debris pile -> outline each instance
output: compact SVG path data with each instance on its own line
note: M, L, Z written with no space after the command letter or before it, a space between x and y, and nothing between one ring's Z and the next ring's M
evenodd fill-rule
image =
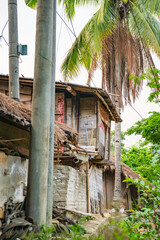
M10 199L5 203L5 207L4 218L2 221L2 225L1 230L2 234L0 237L1 240L16 240L17 238L22 239L27 233L27 232L32 230L32 224L29 222L25 220L25 213L23 209L24 209L24 202L20 203L14 203L12 198L8 198Z

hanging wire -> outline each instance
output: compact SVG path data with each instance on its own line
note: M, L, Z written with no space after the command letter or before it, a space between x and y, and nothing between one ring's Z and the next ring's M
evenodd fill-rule
M61 23L58 37L57 43L57 47L56 54L58 54L59 46L60 38L62 30L62 20ZM62 13L61 13L63 17L64 13L64 9L62 7Z
M1 37L9 48L9 44L5 38L3 34L6 27L9 21L10 20L7 20L1 32L0 38L1 40ZM19 63L22 63L23 62L21 57L19 55Z
M68 28L66 28L70 39L71 43L73 43L73 40L72 40L70 32ZM65 16L64 14L64 18L67 18ZM66 22L66 19L65 20ZM61 20L61 22L62 22L62 21Z
M8 20L7 20L1 32L0 38L2 38L5 42L7 45L8 47L9 45L4 36L3 35L5 29L8 23Z

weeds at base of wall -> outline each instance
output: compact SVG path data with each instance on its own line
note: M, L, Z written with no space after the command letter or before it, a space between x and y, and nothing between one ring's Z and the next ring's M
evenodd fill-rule
M68 240L66 239L75 240L85 240L86 238L82 236L86 234L86 230L80 225L84 224L86 221L90 220L90 217L86 217L81 219L80 219L78 223L74 225L66 225L66 229L64 232L58 233L57 232L57 227L51 226L53 227L50 227L42 226L39 232L35 233L30 233L27 237L26 235L25 240Z
M104 234L102 234L99 238L85 237L86 231L80 224L73 225L68 226L69 228L69 230L60 234L57 234L54 227L48 228L42 226L41 230L37 233L31 233L24 239L27 240L116 240L128 240L127 234L119 227L119 222L111 221L109 225L105 226L104 227Z
M42 227L41 231L35 234L31 234L24 239L29 240L69 240L67 239L74 240L130 240L156 240L160 239L160 215L159 211L160 205L160 182L155 182L151 183L145 179L135 179L135 180L127 178L125 181L130 183L136 185L136 187L140 189L140 205L138 210L134 210L128 218L120 219L115 218L110 220L109 224L103 228L102 234L99 233L100 237L98 238L85 237L86 231L82 226L87 220L86 218L82 219L77 225L68 226L68 230L60 234L56 234L55 228L48 228Z

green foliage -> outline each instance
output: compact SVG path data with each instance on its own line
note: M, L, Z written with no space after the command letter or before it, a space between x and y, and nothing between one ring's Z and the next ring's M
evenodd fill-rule
M140 196L138 210L132 211L131 215L127 218L123 219L119 217L117 218L111 219L108 225L104 226L103 232L101 236L97 238L94 238L94 240L137 240L141 239L148 240L156 240L160 239L160 221L159 217L160 197L160 186L158 182L151 183L145 179L135 179L125 178L127 179L123 182L127 182L129 186L133 184L138 188L140 192ZM89 239L85 237L86 231L81 225L84 225L86 220L88 219L84 218L78 224L69 227L70 231L69 232L65 232L61 234L56 236L54 228L48 228L42 227L40 233L32 234L24 239L28 240L44 240L55 239L68 240L66 239L75 240L84 240Z
M55 230L53 226L52 227L48 227L42 226L39 232L35 233L31 232L28 236L25 237L25 240L49 240L53 239L53 237L55 234Z
M115 131L113 131L115 130L111 131L111 155L114 156L115 154ZM124 147L125 133L123 132L121 132L121 146L122 150Z
M37 5L37 0L25 0L26 5L31 8L36 9Z
M147 80L147 84L146 85L150 88L152 92L150 94L148 98L148 101L157 103L160 102L159 96L160 94L160 70L159 70L156 68L149 68L147 72L147 73L142 74L138 76L136 76L133 74L132 73L129 77L130 80L133 79L135 83L136 84L140 85L141 81Z
M155 153L155 152L151 147L147 147L141 146L141 144L138 145L140 146L132 146L129 148L122 148L121 161L125 163L127 165L132 169L143 177L147 178L150 181L158 181L160 176L160 169L159 158L159 154Z
M160 116L160 112L152 112L149 117L135 123L132 127L127 130L125 134L130 135L134 134L137 135L141 135L144 140L138 147L134 146L130 148L122 150L122 161L125 163L138 173L149 180L159 181L160 173ZM157 68L153 68L148 70L148 72L137 77L130 75L130 79L134 79L135 83L139 85L142 80L147 80L147 85L152 91L149 96L148 101L157 103L160 101L159 98L160 90L159 92L160 86L160 70L156 69Z
M160 11L155 7L159 6L158 0L153 0L157 3L151 4L146 0L142 2L141 0L131 1L125 0L121 1L122 6L119 9L118 5L118 1L109 0L103 1L105 0L69 0L62 3L65 5L65 11L68 18L72 18L75 14L75 7L78 6L88 4L88 3L93 4L100 6L98 10L88 22L83 29L79 35L76 39L66 57L62 65L62 71L65 79L72 78L78 75L81 66L85 65L84 66L88 69L92 70L92 63L91 58L94 58L94 71L98 65L101 65L102 61L102 46L103 41L106 36L110 37L119 26L120 28L120 22L124 20L122 25L126 25L125 31L132 35L130 37L134 42L134 39L139 39L140 43L142 41L147 49L151 49L159 55L160 49L160 33L159 28L160 24L155 15ZM127 74L131 73L130 69L132 56L127 56L125 55L124 59L128 65ZM105 54L109 54L107 52L111 51L110 43L114 44L111 38L108 42L108 48L105 52ZM141 52L139 44L137 53L138 57L143 58L143 54L139 56L139 51ZM129 50L129 47L126 38L120 40L126 42L126 48ZM125 50L125 53L121 48L121 57L129 51ZM125 15L123 16L121 15L123 11L121 12L122 9L125 9ZM132 64L133 66L135 64L135 60L132 59ZM80 57L75 61L76 56ZM80 37L83 36L83 42ZM127 59L131 60L127 63ZM63 1L59 0L60 4ZM132 66L132 70L133 72L134 67ZM136 67L136 74L138 69ZM95 54L97 57L95 60ZM88 64L86 66L86 60ZM122 35L126 36L125 34Z
M158 112L152 112L149 118L142 119L141 121L136 122L134 126L133 126L127 130L126 134L129 135L133 134L133 133L137 135L142 135L142 137L146 140L146 144L147 143L157 144L160 145L160 113Z
M133 184L137 186L136 187L140 189L140 201L139 210L132 211L131 215L128 217L123 219L121 218L117 218L111 219L110 223L106 227L104 237L99 238L99 240L105 239L106 240L142 240L156 240L160 239L160 220L158 215L159 211L160 203L160 187L159 183L154 183L154 185L144 179L134 179L126 178L125 182L129 182L128 186Z
M156 240L160 239L160 220L158 215L159 211L160 203L160 187L159 183L154 182L154 185L144 179L134 179L126 178L125 182L130 182L129 186L130 185L133 184L138 188L140 189L140 204L139 208L140 210L133 211L129 218L125 219L121 222L121 227L126 231L127 229L129 236L129 240L136 239L147 239Z
M85 234L86 234L86 230L80 225L85 224L86 221L90 220L90 218L89 216L82 218L81 218L77 224L73 225L67 225L67 230L61 233L57 233L54 227L55 226L49 227L42 226L39 232L36 233L32 232L27 236L26 235L25 240L48 240L55 239L53 240L59 239L64 240L68 239L73 240L85 240L86 238L82 236Z
M73 240L82 240L80 239L85 240L86 238L82 236L85 234L86 234L86 230L79 224L75 224L77 225L71 225L70 227L70 231L69 233L65 233L61 235L62 239L66 240L65 239L67 238Z

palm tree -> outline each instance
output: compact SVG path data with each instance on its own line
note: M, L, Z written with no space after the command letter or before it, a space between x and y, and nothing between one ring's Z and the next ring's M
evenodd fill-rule
M99 9L93 16L83 29L73 44L66 57L62 65L62 70L65 81L78 75L81 67L83 65L88 69L88 83L89 85L94 71L99 65L102 69L102 87L115 96L112 99L116 106L120 115L124 104L130 102L132 97L133 102L138 95L142 85L135 85L129 77L131 73L138 75L143 72L146 64L153 66L153 60L150 52L151 50L160 56L160 23L158 20L158 15L160 12L160 0L155 0L151 1L147 0L141 1L143 0L98 0L94 2L101 4ZM115 123L115 165L116 169L115 174L115 179L114 200L118 201L122 198L121 185L121 166L120 162L121 152L121 123ZM73 5L71 1L67 1L67 6L65 1L66 12L70 18L75 14L75 2ZM83 3L85 1L79 0L77 4ZM123 95L124 101L122 98Z

